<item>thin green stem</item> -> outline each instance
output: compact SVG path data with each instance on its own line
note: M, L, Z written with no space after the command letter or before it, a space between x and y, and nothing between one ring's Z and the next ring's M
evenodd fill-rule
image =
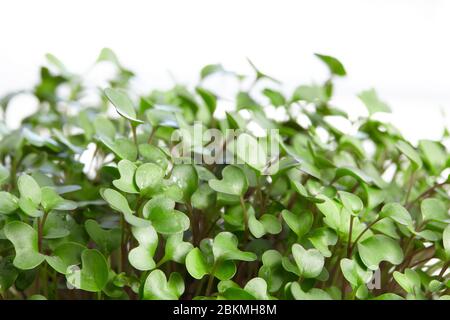
M258 182L257 187L257 192L259 200L260 210L260 216L264 214L265 212L265 203L262 192L260 184Z
M137 135L136 130L136 126L135 126L130 122L131 129L134 143L135 143L136 147L138 147Z
M412 188L414 184L415 180L416 171L413 171L410 178L408 185L408 187L406 195L404 202L405 206L407 204L409 199Z
M203 277L200 282L197 283L197 286L194 293L194 297L199 296L202 289L206 278L204 277Z
M136 130L136 126L132 123L130 122L131 129L134 143L136 147L137 154L139 157L139 148L137 136Z
M350 218L349 228L349 232L347 248L347 258L350 258L352 253L352 234L353 229L354 215L352 214Z
M164 256L155 266L155 269L159 268L160 266L168 261Z
M246 206L244 200L243 196L240 196L240 203L243 211L244 221L244 233L243 244L245 245L247 242L249 234L248 229L248 215Z
M357 243L361 238L371 227L382 219L383 218L379 217L377 219L372 222L368 225L366 227L357 237L352 245L351 244L350 255L351 255Z
M119 260L120 258L119 267L119 272L124 272L125 270L126 249L126 224L123 215L121 215L121 221L120 219L121 229L121 244L120 253Z
M444 182L436 184L426 190L413 200L406 205L406 208L409 209L417 202L431 194L438 188L439 188L447 184L449 182L445 181Z
M147 142L148 144L152 144L151 143L155 134L159 127L158 126L154 126L156 127L153 127Z
M208 296L212 293L211 292L214 280L214 275L218 266L218 261L215 261L210 274L209 277L207 286L206 290L205 295Z
M199 238L200 236L199 231L199 227L197 219L197 217L194 210L189 202L187 202L186 205L191 224L192 238L194 245L197 245L200 239Z

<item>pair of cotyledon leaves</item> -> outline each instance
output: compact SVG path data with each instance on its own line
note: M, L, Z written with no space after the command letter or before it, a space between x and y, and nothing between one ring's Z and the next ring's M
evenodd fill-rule
M228 280L232 278L236 271L236 266L233 260L246 261L252 261L256 260L256 255L251 252L245 252L238 249L238 240L236 236L229 232L221 232L213 240L209 239L204 239L201 243L200 248L193 248L188 254L185 261L186 267L191 276L197 279L201 279L205 275L210 274L221 280Z
M156 264L153 258L158 244L158 236L155 230L151 225L147 227L132 227L132 233L139 245L131 250L128 255L128 258L132 266L137 269L143 271L155 269ZM159 264L169 261L174 261L178 263L184 263L185 258L188 253L194 247L191 243L183 241L183 233L178 233L168 236L165 246L165 253Z
M116 138L114 126L106 119L98 118L94 124L97 134L97 138L119 157L131 161L136 161L138 154L138 149L134 143L129 139L122 137ZM109 101L112 103L118 113L124 118L128 120L133 127L143 123L143 121L138 119L134 105L132 101L124 90L121 89L107 88L104 92Z
M113 184L120 190L127 193L139 193L140 197L147 198L153 197L146 202L142 209L143 218L136 216L130 207L126 197L119 192L109 188L101 190L101 195L108 203L112 208L122 213L126 221L131 225L137 227L143 227L153 225L157 232L164 234L173 234L185 231L189 228L190 220L182 211L175 210L175 201L189 201L192 196L197 189L198 185L198 176L194 167L190 165L177 165L173 169L169 180L164 179L165 174L162 168L153 163L147 163L143 164L138 167L133 163L127 160L123 160L119 162L118 168L120 175L120 179L114 180Z
M288 271L293 273L300 277L307 278L315 278L319 276L322 272L325 260L324 256L316 249L306 249L301 245L296 243L291 247L292 254L295 264L291 262L291 260L287 257L282 258L282 264L284 268Z
M270 295L268 291L268 286L265 280L259 276L248 281L243 289L237 284L231 280L225 280L221 281L218 285L219 299L236 300L271 300L276 299Z
M208 181L210 188L215 191L234 196L243 197L248 189L249 184L246 176L243 170L238 167L233 165L229 165L222 170L222 180L212 179ZM256 216L253 207L246 205L246 208L236 207L236 210L240 218L234 223L238 226L242 224L244 217L243 210L246 209L249 229L252 234L255 238L259 238L268 233L271 234L277 234L281 232L281 224L275 216L270 214L265 214L258 218ZM236 220L235 216L232 220Z
M161 191L163 180L165 173L161 167L152 163L147 163L143 164L138 167L132 162L128 160L121 160L118 164L118 168L120 175L120 179L114 180L113 185L118 189L126 193L139 194L142 196L150 197L155 194Z
M20 196L19 198L10 193L4 191L0 192L0 213L5 214L10 214L14 212L19 208L27 215L34 218L43 216L44 212L48 213L52 210L67 211L73 210L77 208L77 204L75 202L63 199L53 187L48 186L40 187L38 183L29 175L23 174L18 178L17 185L19 190Z
M372 235L367 231L357 244L359 254L366 267L372 270L376 270L381 261L387 261L395 265L400 264L403 260L403 252L397 241L383 234ZM358 219L357 214L363 210L363 205L360 199L355 195L345 192L339 192L342 204L342 206L334 200L322 195L319 196L326 201L316 204L317 208L324 214L324 222L332 229L336 231L344 231L349 228L348 222L341 226L341 217L344 209L356 216L354 222L356 227ZM398 223L409 227L413 231L413 222L411 216L404 207L396 203L385 204L379 215L379 219L388 218ZM352 229L354 233L352 239L354 239L364 229L361 224L360 227Z
M127 223L134 227L138 227L139 228L153 226L157 232L164 234L173 234L182 232L188 229L190 224L189 218L182 212L174 209L175 207L175 201L169 198L162 196L155 197L148 201L143 208L143 218L136 216L130 207L126 198L119 192L109 188L101 191L102 196L112 208L122 213Z
M164 157L159 149L152 148L148 148L143 145L141 149L145 151L146 157L155 163L145 163L138 166L129 160L121 160L118 164L118 170L121 177L113 181L113 185L120 190L126 193L134 194L138 194L142 197L147 198L157 195L163 194L177 201L189 201L193 193L197 190L199 177L196 169L192 165L184 164L174 166L169 179L165 179L165 173L164 168L167 168L167 163L163 161Z
M245 204L245 208L243 208L242 205L238 205L230 207L224 214L224 221L231 227L233 231L243 231L245 223L244 220L247 217L248 228L251 234L256 238L260 238L266 234L278 234L282 231L282 227L281 223L275 215L271 214L264 214L258 218L256 216L254 208L249 204ZM244 209L245 209L246 215L244 213Z
M77 243L71 242L65 242L58 246L50 256L40 253L38 246L38 236L37 231L27 224L19 221L13 221L6 225L4 230L6 237L13 243L16 253L13 263L16 267L23 270L28 270L33 269L45 261L58 272L66 275L67 281L75 287L87 291L96 292L101 291L106 284L108 277L108 266L105 258L97 249L89 249ZM81 263L82 268L77 267Z

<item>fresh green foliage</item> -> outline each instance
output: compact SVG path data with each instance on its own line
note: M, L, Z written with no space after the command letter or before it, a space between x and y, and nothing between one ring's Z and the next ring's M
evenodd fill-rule
M89 87L83 76L71 72L54 55L47 55L48 65L41 68L39 84L25 93L35 96L39 104L36 111L24 119L18 129L11 129L4 118L0 123L0 293L3 299L284 299L450 299L450 266L449 135L445 133L440 141L421 140L416 144L409 143L393 125L377 120L377 113L390 112L388 104L372 88L357 94L369 115L355 119L333 104L333 80L348 75L343 64L333 57L316 53L319 63L329 70L329 77L322 83L303 84L287 94L280 82L262 71L249 60L250 75L235 74L219 64L206 65L200 72L198 85L193 88L178 83L169 89L136 93L130 86L134 73L124 67L111 49L103 49L96 64L111 64L117 72L102 90ZM239 84L233 107L223 114L220 105L234 100L217 93L210 79L232 78ZM353 135L341 131L330 118L348 122L357 133ZM2 115L10 108L14 93L0 99ZM268 116L274 109L284 116L276 120ZM97 93L97 101L85 100L92 92ZM188 148L180 150L180 141L189 142ZM234 138L225 134L231 129L238 133ZM219 148L212 150L212 141L220 142ZM197 128L206 133L198 140Z

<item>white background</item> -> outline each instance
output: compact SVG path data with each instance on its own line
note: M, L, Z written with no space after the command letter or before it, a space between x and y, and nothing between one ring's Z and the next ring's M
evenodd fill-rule
M208 63L222 63L226 68L245 73L251 72L244 57L249 57L265 72L283 81L286 87L291 88L301 82L322 81L326 75L326 68L312 56L316 52L337 56L346 66L348 77L338 81L335 104L353 113L364 112L364 108L355 96L361 90L374 87L395 112L388 119L398 126L407 137L414 141L420 138L440 139L445 125L450 126L450 47L449 42L450 20L450 0L391 0L387 1L345 0L284 1L242 0L237 1L191 0L138 1L90 0L38 0L0 0L0 95L12 90L31 86L37 79L38 66L44 62L44 54L50 52L56 55L74 72L83 72L89 69L101 48L106 46L112 48L126 67L137 71L138 87L141 91L156 87L166 87L172 83L168 69L179 82L190 84L197 80L199 68ZM19 108L27 108L26 102Z

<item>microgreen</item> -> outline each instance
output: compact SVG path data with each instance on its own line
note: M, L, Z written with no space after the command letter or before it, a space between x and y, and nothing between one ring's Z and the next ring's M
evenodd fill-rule
M245 76L231 72L219 64L210 64L201 69L199 83L192 88L178 83L171 88L137 93L132 87L133 72L125 68L110 49L103 49L96 63L112 64L117 74L100 90L93 90L84 76L70 71L54 55L46 55L49 65L42 68L39 83L27 93L37 97L40 106L14 130L3 117L0 125L0 297L7 299L239 299L261 300L282 299L450 299L450 282L448 268L450 264L449 138L448 131L439 140L411 143L391 124L380 120L377 114L391 112L391 107L373 88L357 93L368 115L355 119L333 104L333 81L348 74L339 59L323 54L315 55L329 70L326 82L301 84L290 92L282 90L283 84L249 61L252 74ZM210 78L234 77L240 84L234 99L224 98L215 90ZM354 134L343 132L329 120L329 116L344 118L351 124ZM2 115L9 111L12 94L0 100ZM267 116L271 107L287 115L279 121ZM98 102L89 102L83 97L98 91ZM221 116L220 106L223 101L233 107Z

